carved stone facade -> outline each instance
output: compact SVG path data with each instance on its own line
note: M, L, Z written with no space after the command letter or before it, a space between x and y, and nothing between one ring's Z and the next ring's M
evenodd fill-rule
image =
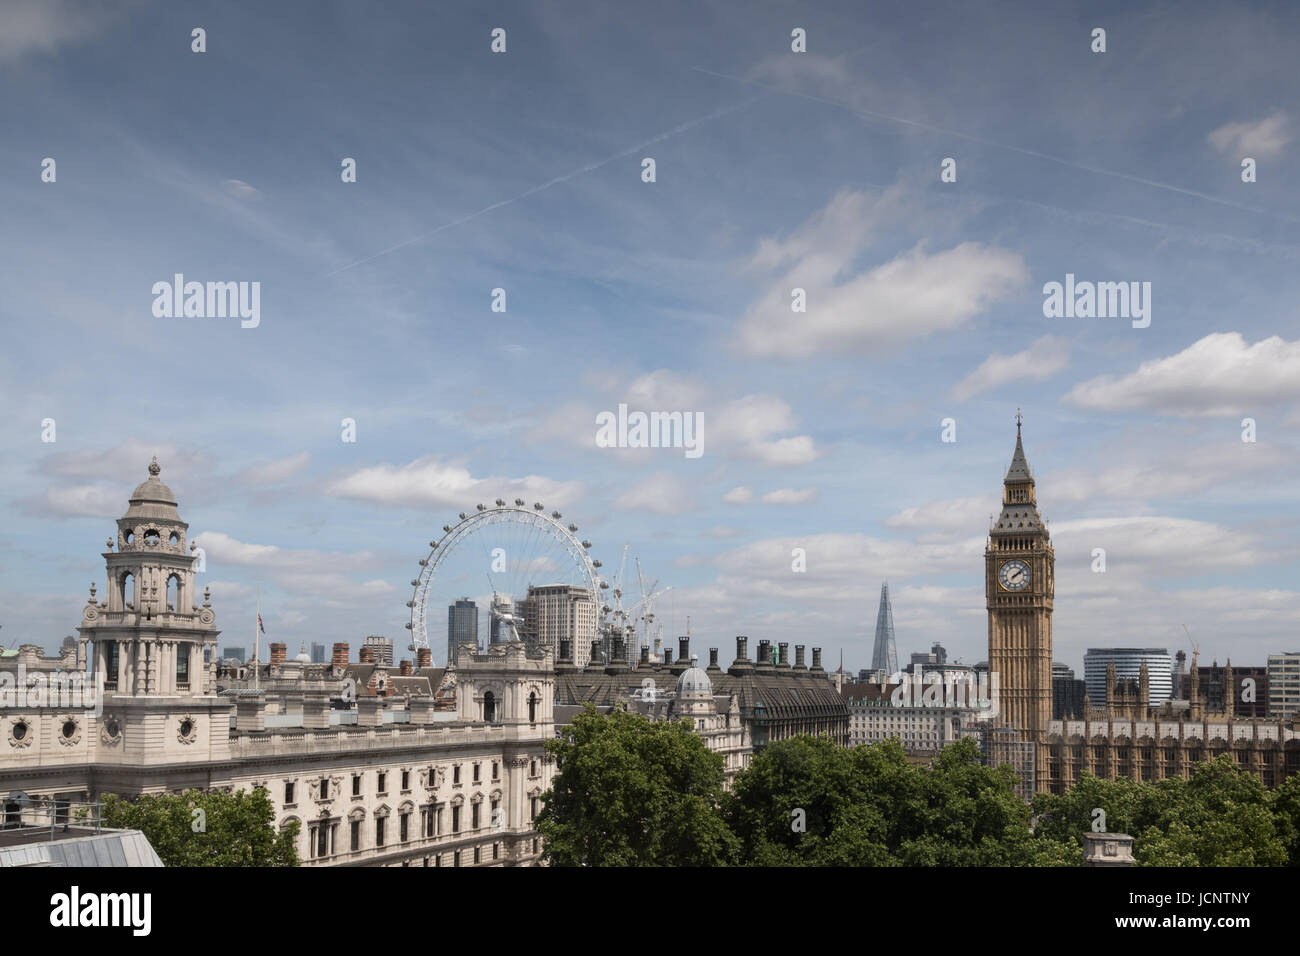
M470 866L535 864L541 843L533 824L554 769L543 745L553 734L554 673L552 656L515 643L494 645L484 654L466 652L454 676L430 669L386 680L382 697L371 688L374 665L302 665L299 661L264 665L268 686L219 688L214 663L218 631L209 599L197 606L194 560L187 552L187 530L155 459L118 525L117 548L104 553L109 582L102 602L92 593L83 613L78 663L103 687L99 697L72 708L57 699L8 710L0 726L0 793L85 801L109 792L128 797L196 788L231 791L267 788L279 827L300 823L299 855L304 865ZM17 670L13 656L0 660L0 671ZM5 801L6 818L18 810Z

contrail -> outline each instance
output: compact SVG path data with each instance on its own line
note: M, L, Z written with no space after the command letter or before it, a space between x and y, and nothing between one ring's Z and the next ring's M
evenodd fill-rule
M1250 206L1182 187L1066 159L1030 149L993 141L969 134L901 117L852 106L838 101L810 94L787 90L732 75L692 66L694 71L760 88L769 91L834 106L863 116L884 120L977 143L994 148L1010 151L1092 173L1116 178L1204 200L1213 203L1258 214L1262 214L1290 222L1300 222L1296 217Z
M515 203L563 182L593 171L702 124L747 106L767 95L762 94L685 122L604 159L589 163L575 170L565 173L510 198L493 203L467 215L344 266L326 274L324 278L329 278L405 247L427 239L441 232L470 221L499 208Z

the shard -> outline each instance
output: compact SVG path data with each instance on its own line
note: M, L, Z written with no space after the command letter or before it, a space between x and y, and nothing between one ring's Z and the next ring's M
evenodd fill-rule
M899 672L892 611L890 602L887 581L882 586L876 626L872 662L872 670L882 671L891 676Z

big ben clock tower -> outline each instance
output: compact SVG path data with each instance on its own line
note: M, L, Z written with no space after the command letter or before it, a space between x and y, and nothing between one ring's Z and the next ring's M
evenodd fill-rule
M1046 785L1047 760L1044 739L1052 711L1052 618L1054 587L1054 554L1048 533L1036 508L1035 486L1021 442L1021 414L1017 413L1017 446L1005 477L1001 513L990 529L986 551L986 602L988 614L989 670L998 682L998 714L994 723L1018 730L1022 741L1033 743L1036 790Z

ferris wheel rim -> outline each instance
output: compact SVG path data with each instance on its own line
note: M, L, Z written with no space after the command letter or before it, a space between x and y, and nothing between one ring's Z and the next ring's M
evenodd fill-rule
M407 626L411 633L411 651L432 650L427 630L429 589L446 554L453 553L456 545L477 531L492 524L513 521L546 530L567 553L585 580L585 585L591 592L600 617L601 598L600 592L605 583L598 574L596 564L590 556L590 543L579 539L576 534L576 526L562 524L559 512L548 514L539 502L531 508L519 503L513 504L499 503L492 507L477 505L475 512L461 512L455 525L444 525L443 535L431 545L427 557L420 561L420 572L412 583L411 619Z

